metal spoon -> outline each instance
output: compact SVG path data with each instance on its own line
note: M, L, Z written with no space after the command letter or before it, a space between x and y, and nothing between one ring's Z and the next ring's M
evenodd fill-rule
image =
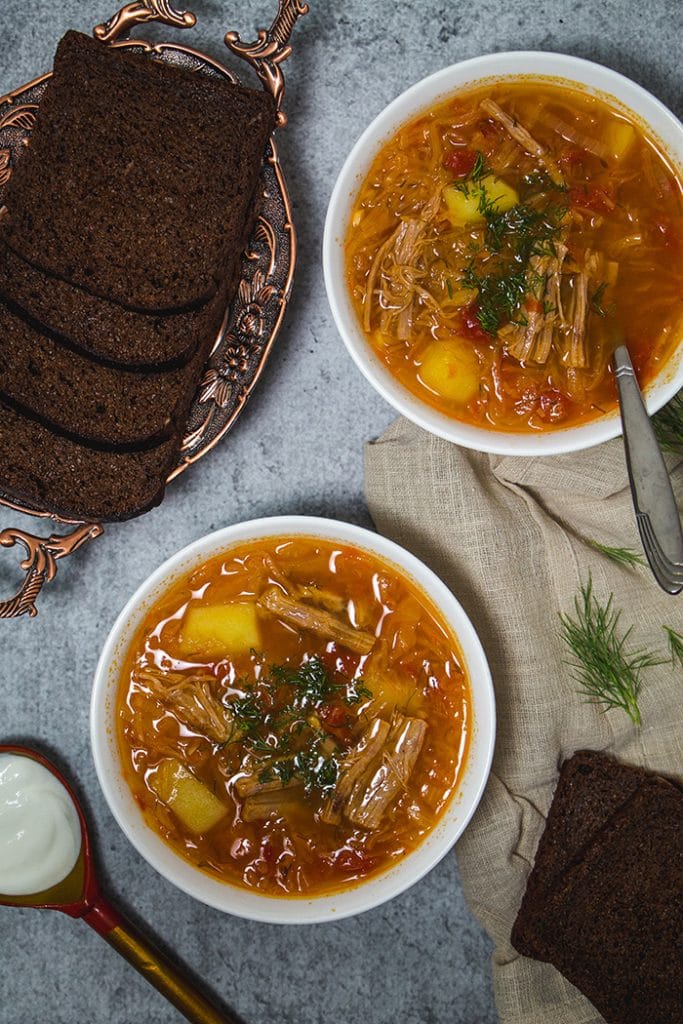
M683 588L683 532L680 516L665 463L641 394L629 353L625 345L618 345L613 354L613 364L619 396L621 420L627 467L638 527L646 556L655 578L662 589L673 595L680 593Z
M95 872L92 851L85 818L82 809L71 788L53 764L34 750L20 746L0 745L0 754L7 753L34 759L50 771L66 789L76 809L81 824L81 848L78 860L69 875L51 889L26 896L11 896L0 893L0 905L57 910L84 921L93 928L119 953L126 959L193 1024L239 1024L237 1018L219 1011L201 994L190 980L173 965L129 922L118 911L101 893Z

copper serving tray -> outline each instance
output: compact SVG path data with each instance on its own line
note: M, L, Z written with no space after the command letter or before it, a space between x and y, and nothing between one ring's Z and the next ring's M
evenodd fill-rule
M290 203L275 141L271 138L263 165L257 197L257 215L251 240L243 255L241 279L236 296L226 311L192 405L178 463L168 478L169 483L215 446L233 425L258 380L281 324L291 292L296 246ZM0 545L7 548L19 543L26 549L26 557L20 564L26 575L15 596L0 603L0 619L36 614L35 602L44 584L56 576L57 561L103 533L102 524L72 520L14 499L0 490L0 506L72 527L71 531L42 538L12 527L0 531ZM172 43L153 44L128 38L134 26L152 21L187 30L197 24L194 13L175 10L168 0L140 0L125 5L107 22L94 28L94 35L105 45L128 48L185 68L238 82L237 75L215 60L192 48ZM251 65L264 87L274 97L278 111L277 128L287 123L282 108L284 80L280 64L291 54L289 39L297 19L308 12L308 5L300 0L278 0L278 12L269 30L259 30L256 42L243 44L237 32L228 32L224 42L231 52ZM40 100L51 72L0 98L0 207L9 180L23 147L28 146Z

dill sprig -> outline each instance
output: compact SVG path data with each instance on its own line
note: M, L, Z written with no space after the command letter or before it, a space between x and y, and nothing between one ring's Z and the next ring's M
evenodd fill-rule
M633 567L646 564L642 555L638 552L632 549L615 547L604 545L594 540L588 540L588 543L592 548L601 553L616 563Z
M591 295L589 304L592 312L599 316L604 318L608 315L608 311L603 304L604 295L607 288L607 282L602 282Z
M661 410L653 417L653 426L659 443L662 449L683 455L683 391L681 391Z
M675 667L677 663L683 668L683 636L677 632L672 628L668 626L663 626L668 638L668 645L671 658L671 664Z
M503 322L509 321L521 304L527 289L526 273L517 270L506 273L478 276L472 260L463 270L462 284L469 289L478 290L477 305L477 317L483 330L494 337Z
M642 723L638 700L641 689L643 669L663 663L655 655L643 650L628 650L628 644L632 631L630 626L621 636L618 629L621 612L614 608L614 597L612 593L605 604L601 604L593 594L592 578L588 580L574 600L576 618L560 613L561 635L573 657L566 663L572 668L575 681L579 684L579 693L585 695L588 703L605 705L602 710L620 707L637 727Z

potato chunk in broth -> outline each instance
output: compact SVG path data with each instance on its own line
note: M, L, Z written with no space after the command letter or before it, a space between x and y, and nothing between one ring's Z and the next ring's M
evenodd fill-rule
M359 321L376 354L406 388L444 414L475 425L506 431L544 431L576 425L613 410L617 400L610 358L617 344L627 342L642 386L655 376L683 336L683 212L681 179L639 124L606 102L578 89L527 80L514 80L457 94L403 126L379 151L356 197L345 243L348 286Z
M424 593L395 567L360 549L315 538L281 537L246 543L210 560L172 585L148 612L127 653L118 693L117 728L124 773L149 825L182 856L220 880L280 896L309 896L336 891L386 869L416 846L434 827L456 790L467 755L470 727L469 686L458 642Z

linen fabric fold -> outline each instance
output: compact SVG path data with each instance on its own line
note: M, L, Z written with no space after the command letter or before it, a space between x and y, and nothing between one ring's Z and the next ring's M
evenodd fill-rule
M559 612L574 614L574 597L591 577L596 598L604 603L613 592L615 607L622 610L618 629L633 627L630 645L668 655L664 624L683 634L683 599L663 594L646 566L622 566L595 549L590 542L641 551L629 489L621 439L578 453L536 459L478 453L449 444L401 418L365 450L365 493L377 529L423 559L450 587L471 618L485 648L493 676L497 703L497 740L491 776L479 808L456 848L464 892L471 908L494 941L493 966L494 992L501 1024L597 1024L603 1019L586 999L551 966L520 956L510 944L510 932L520 903L563 760L582 747L605 751L626 762L679 779L683 778L683 669L668 662L645 670L640 700L642 727L636 728L621 709L603 711L577 692L560 632ZM683 459L667 458L679 507L683 504Z

